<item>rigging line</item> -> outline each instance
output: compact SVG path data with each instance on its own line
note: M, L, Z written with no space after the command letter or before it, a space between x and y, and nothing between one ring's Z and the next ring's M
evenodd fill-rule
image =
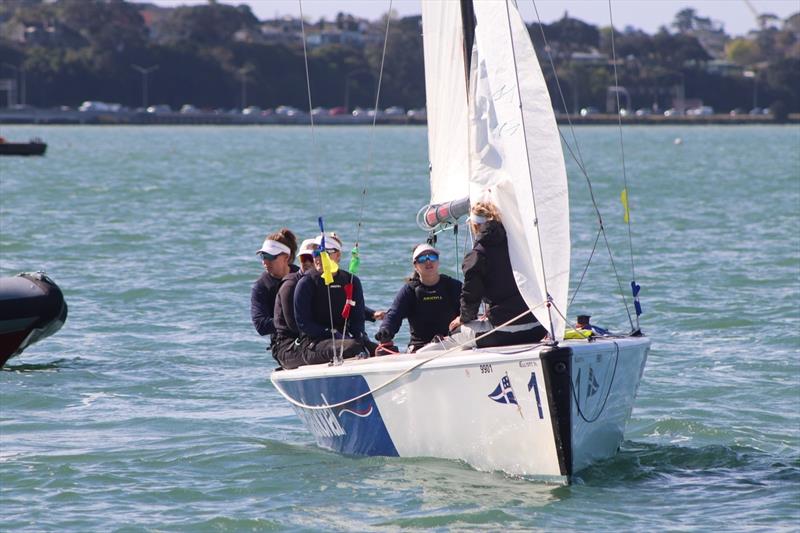
M550 47L544 32L544 30L535 0L531 0L537 19L540 31L551 68L552 69L559 94L574 142L579 159L574 157L580 168L586 175L585 167L580 148L568 108L566 103L565 98L556 69L552 55L550 52ZM569 147L569 144L562 135L564 141Z
M368 155L366 169L364 174L360 208L357 229L357 235L355 244L358 248L363 219L363 215L367 191L367 178L370 174L373 160L374 144L374 136L378 112L384 67L387 48L393 0L389 0L389 5L386 17L386 24L383 47L376 93L373 118L371 129Z
M510 42L511 46L516 84L516 88L519 104L519 110L526 153L526 160L531 188L531 194L534 211L533 215L536 222L535 226L536 228L540 260L542 267L542 276L543 286L545 293L545 297L549 302L550 296L547 284L547 278L545 272L545 266L544 257L541 244L542 242L536 206L536 197L532 174L528 144L527 133L525 122L525 117L522 107L522 97L519 82L519 74L516 56L509 4L509 0L505 1ZM550 323L550 333L551 339L555 340L555 331L551 307L547 306L548 316Z
M559 134L572 159L575 161L585 178L593 206L597 216L600 230L603 234L606 247L613 270L620 288L620 292L630 321L631 316L624 290L614 263L613 255L605 230L602 215L595 197L591 180L585 167L573 123L567 108L564 96L551 52L549 44L547 40L535 0L531 0L536 15L546 52L556 83L562 103L565 109L565 113L575 145L577 156L559 128ZM586 270L590 266L587 263ZM631 325L633 328L633 323L631 320Z
M306 78L312 143L312 156L316 186L317 204L317 208L321 209L322 204L321 199L321 192L319 163L319 159L317 151L314 118L312 111L312 100L310 82L310 78L304 23L302 0L298 0L300 12L301 31L303 42L304 62ZM335 351L335 337L333 320L333 316L331 308L330 286L327 286L331 335ZM319 212L321 218L323 213Z
M314 174L316 183L317 203L318 209L322 206L320 194L320 179L319 160L317 152L314 117L312 112L312 100L310 82L310 77L306 44L306 38L304 26L304 22L302 0L298 0L300 12L301 30L303 45L304 61L307 89L310 122L312 143L312 158L314 162Z
M613 65L616 90L615 93L616 97L619 137L623 178L626 194L629 194L626 169L622 125L620 110L620 96L617 66L617 58L615 48L615 35L611 0L608 0L609 15L611 28L610 29ZM630 216L627 216L627 222L632 280L636 280L634 260L633 257L632 231L631 227ZM636 313L636 329L639 329L639 315ZM626 212L630 212L626 204Z
M332 405L309 405L296 400L287 394L274 380L275 370L270 375L270 381L279 393L288 401L295 406L310 410L319 410L337 408L359 400L375 393L395 382L420 367L434 360L451 353L463 350L467 345L482 339L490 335L499 329L507 326L515 322L526 315L530 313L535 309L547 304L547 301L539 304L532 309L527 309L515 317L470 340L436 354L415 364L374 388L354 397ZM535 343L535 345L542 345L542 343Z
M589 267L597 246L602 230L600 229L597 234L594 244L588 259L582 273L578 283L568 304L568 307L571 307L581 287Z
M378 112L384 67L387 47L393 0L389 0L389 5L386 17L386 24L385 33L377 86L373 117L373 121L371 126L368 156L364 176L362 182L362 191L360 203L359 216L357 224L357 233L355 243L355 248L358 249L360 240L360 235L363 223L363 215L367 192L367 178L370 174L372 165L374 148L374 137ZM347 330L348 316L345 320L342 335L344 336ZM339 361L343 361L344 342L341 346ZM350 272L350 284L353 281L354 273Z
M572 395L574 401L579 415L584 422L591 423L597 421L604 410L607 402L609 398L616 374L619 358L619 346L615 341L614 344L616 349L614 366L611 377L611 381L609 385L602 403L598 411L591 419L587 419L581 408L578 400L579 400L580 391L576 392L574 383L570 379L570 387Z

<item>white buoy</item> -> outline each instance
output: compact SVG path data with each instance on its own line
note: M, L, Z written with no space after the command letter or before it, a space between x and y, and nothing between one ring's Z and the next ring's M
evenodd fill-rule
M678 137L674 139L673 143L676 145L680 145L683 143L682 138Z

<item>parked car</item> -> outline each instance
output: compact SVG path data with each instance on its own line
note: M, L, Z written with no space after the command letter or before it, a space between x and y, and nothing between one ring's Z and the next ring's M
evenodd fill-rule
M389 107L384 110L384 114L388 116L395 116L404 115L405 113L405 109L401 107L397 106L392 106L390 107Z
M78 110L82 112L118 112L122 110L122 105L117 103L109 103L98 101L84 101L81 105Z
M279 115L288 116L296 116L304 113L298 109L291 106L286 106L282 105L275 109L275 114Z
M337 106L339 107L334 107L329 110L329 115L334 116L344 115L348 114L346 108L342 106Z
M315 107L317 108L313 108L311 112L312 116L328 116L330 113L328 109L323 107Z
M408 110L406 114L410 118L418 119L421 120L425 120L427 116L426 109L422 108L423 109L414 109Z
M258 115L260 114L262 110L259 106L248 106L242 110L242 114L245 115Z
M190 104L185 104L181 107L180 112L182 114L195 114L200 112L196 107Z
M586 117L584 116L594 115L599 113L599 111L596 107L588 106L590 107L585 107L580 110L580 116Z
M668 117L675 116L681 116L685 113L683 111L675 108L671 108L664 111L664 116Z
M158 105L149 106L146 110L146 112L152 114L160 114L171 113L172 111L169 105L162 104Z
M745 115L748 113L742 108L738 107L736 108L731 110L729 113L730 116L736 116Z
M635 116L640 116L638 117L644 116L648 116L652 114L650 109L644 108L640 108L635 111Z
M708 106L699 106L701 107L692 108L686 111L686 116L706 116L713 115L714 111L712 107Z
M352 116L356 117L365 116L367 115L367 111L362 108L358 107L355 107L352 112Z

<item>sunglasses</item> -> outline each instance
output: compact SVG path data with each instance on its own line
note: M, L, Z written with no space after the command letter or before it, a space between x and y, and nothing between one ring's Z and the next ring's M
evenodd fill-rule
M317 249L313 251L313 256L315 257L319 257L323 251L328 252L326 253L331 254L335 252L339 252L339 250L331 248L327 248L323 250Z
M267 261L265 260L273 261L283 254L279 254L275 255L265 252L260 252L259 254L262 261Z
M415 262L419 264L423 264L429 262L427 261L431 261L435 262L439 260L439 255L437 254L429 253L431 254L426 254L418 256Z

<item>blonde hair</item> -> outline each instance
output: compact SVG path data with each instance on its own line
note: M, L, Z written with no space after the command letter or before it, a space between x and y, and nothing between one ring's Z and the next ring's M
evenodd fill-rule
M476 215L483 217L488 221L492 220L497 222L501 222L500 214L496 206L492 203L488 201L480 201L473 205L470 210L470 213ZM471 221L469 223L473 232L477 232L477 224Z

